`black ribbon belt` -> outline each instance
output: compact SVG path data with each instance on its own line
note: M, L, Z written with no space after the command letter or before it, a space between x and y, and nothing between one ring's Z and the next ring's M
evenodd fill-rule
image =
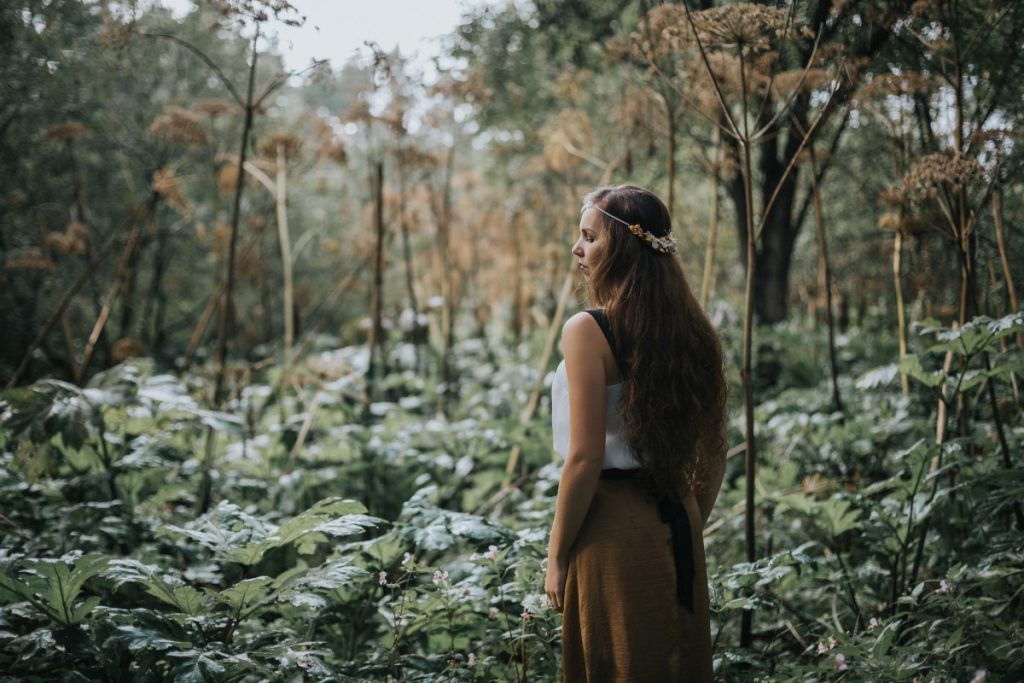
M677 496L663 496L656 502L661 521L670 525L673 551L676 573L677 593L678 600L689 609L691 613L695 611L693 586L696 572L693 554L692 533L685 506ZM608 468L601 471L600 479L640 479L647 475L641 468L625 469Z

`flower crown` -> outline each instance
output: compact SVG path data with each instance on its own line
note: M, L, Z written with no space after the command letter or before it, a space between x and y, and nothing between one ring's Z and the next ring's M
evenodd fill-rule
M593 203L588 202L583 205L581 209L581 214L587 209L592 208L597 210L606 216L626 226L630 232L646 242L652 248L660 253L667 254L671 254L676 252L676 239L670 234L663 237L657 237L637 224L632 224L606 211Z

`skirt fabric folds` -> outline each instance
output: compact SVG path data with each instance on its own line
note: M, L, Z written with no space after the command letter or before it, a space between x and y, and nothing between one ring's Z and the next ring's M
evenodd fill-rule
M570 683L703 683L712 681L712 671L707 581L699 508L692 493L683 500L689 523L695 573L693 590L694 610L690 611L678 598L671 526L661 520L657 506L638 479L610 479L600 478L596 493L569 555L562 624L563 681Z

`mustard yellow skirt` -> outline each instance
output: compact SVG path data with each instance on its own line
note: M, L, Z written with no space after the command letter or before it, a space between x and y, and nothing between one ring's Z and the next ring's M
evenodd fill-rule
M698 506L692 493L682 501L690 531L688 540L692 548L693 576L691 611L680 599L671 525L663 521L658 506L638 479L608 479L603 475L584 521L569 554L562 624L562 653L563 681L570 683L703 683L713 681L706 567Z

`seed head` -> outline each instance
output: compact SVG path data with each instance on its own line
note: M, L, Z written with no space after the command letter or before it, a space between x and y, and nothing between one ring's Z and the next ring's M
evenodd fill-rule
M169 106L153 122L149 128L149 132L155 136L165 139L172 143L184 145L191 148L195 148L207 144L208 137L199 115L189 110L174 106Z

